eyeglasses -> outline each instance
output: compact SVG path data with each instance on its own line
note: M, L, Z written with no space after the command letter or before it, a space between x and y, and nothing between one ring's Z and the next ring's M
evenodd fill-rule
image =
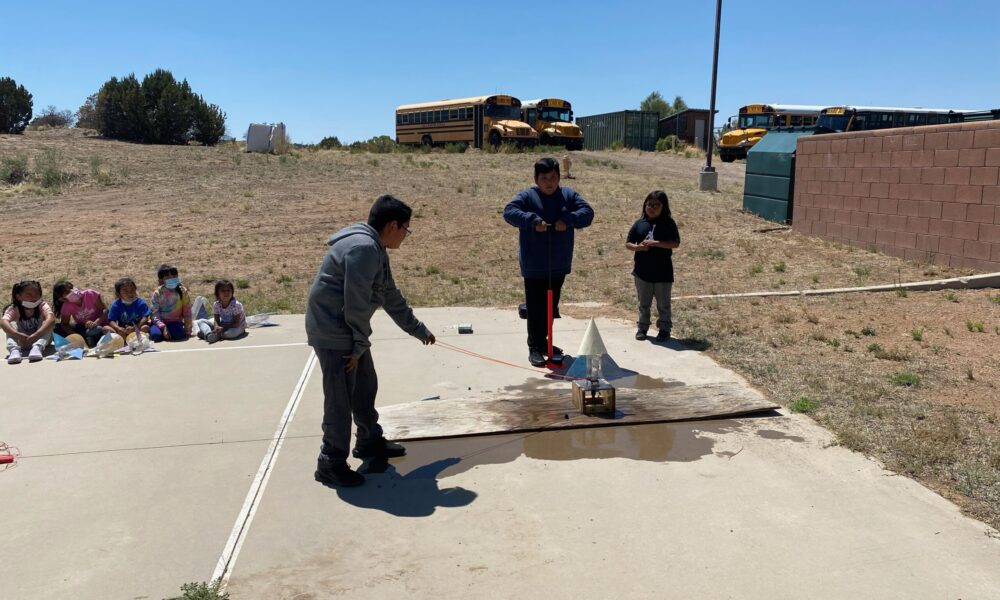
M407 227L404 226L402 227L406 233L406 237L409 237L411 234L412 236L412 231Z

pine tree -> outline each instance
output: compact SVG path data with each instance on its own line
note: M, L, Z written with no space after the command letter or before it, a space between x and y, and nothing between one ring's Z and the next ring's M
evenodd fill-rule
M0 133L21 133L31 120L32 116L33 101L32 96L22 85L18 85L14 79L4 76L0 81Z

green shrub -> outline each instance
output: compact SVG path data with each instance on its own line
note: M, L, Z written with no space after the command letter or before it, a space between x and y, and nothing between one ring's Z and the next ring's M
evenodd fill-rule
M0 180L11 185L17 185L27 180L30 176L30 172L28 168L28 159L23 153L18 155L7 157L0 159Z
M144 77L141 84L133 73L121 79L113 77L102 85L94 102L93 115L89 114L90 98L80 110L81 120L98 124L102 135L109 138L156 144L184 144L193 139L208 145L216 144L225 131L225 114L218 106L206 103L201 96L194 93L186 80L178 82L169 70L158 69Z
M319 142L318 147L319 149L328 150L342 148L343 145L340 141L336 136L326 136Z
M197 95L194 102L192 132L192 138L206 146L215 146L225 133L225 124L226 114L216 105L207 103L201 95Z
M469 145L464 142L459 142L457 143L449 143L445 144L444 148L446 153L463 153L467 150Z
M35 169L41 179L41 183L44 188L51 189L61 187L64 183L68 182L71 176L60 168L60 159L58 153L53 149L46 149L39 158L35 158Z
M819 402L806 397L801 397L794 401L789 405L789 409L793 412L808 413L815 411L819 406Z
M901 372L892 376L891 380L894 385L905 387L914 387L919 386L921 381L918 375L908 372Z
M397 150L398 146L394 140L386 135L382 135L373 137L365 141L357 141L350 144L349 149L352 153L366 152L373 153L391 153Z
M182 595L168 600L229 600L229 593L225 591L221 591L221 580L216 580L210 583L201 582L199 583L186 583L181 586Z
M68 110L59 111L55 106L49 105L38 114L29 124L29 128L33 129L46 128L66 128L72 125L74 118L72 111Z
M655 149L658 152L672 152L683 151L686 144L675 135L672 134L665 137L661 138L656 142Z

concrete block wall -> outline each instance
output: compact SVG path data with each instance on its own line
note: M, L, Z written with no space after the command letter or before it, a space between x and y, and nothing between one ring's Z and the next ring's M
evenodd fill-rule
M1000 271L1000 121L964 123L801 137L797 144L792 227L798 232L881 252L906 259L987 271Z

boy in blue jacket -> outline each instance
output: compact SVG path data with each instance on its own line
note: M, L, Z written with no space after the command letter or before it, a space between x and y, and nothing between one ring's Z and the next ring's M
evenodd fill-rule
M581 229L590 225L594 218L594 211L584 198L573 189L560 187L560 165L554 158L542 158L534 164L534 186L522 191L509 202L504 211L504 219L519 230L519 263L525 287L525 302L527 309L527 321L529 362L538 368L547 364L544 354L548 347L547 324L547 289L553 289L553 314L558 314L558 303L564 279L571 271L575 229ZM562 350L553 346L553 354L559 357Z

